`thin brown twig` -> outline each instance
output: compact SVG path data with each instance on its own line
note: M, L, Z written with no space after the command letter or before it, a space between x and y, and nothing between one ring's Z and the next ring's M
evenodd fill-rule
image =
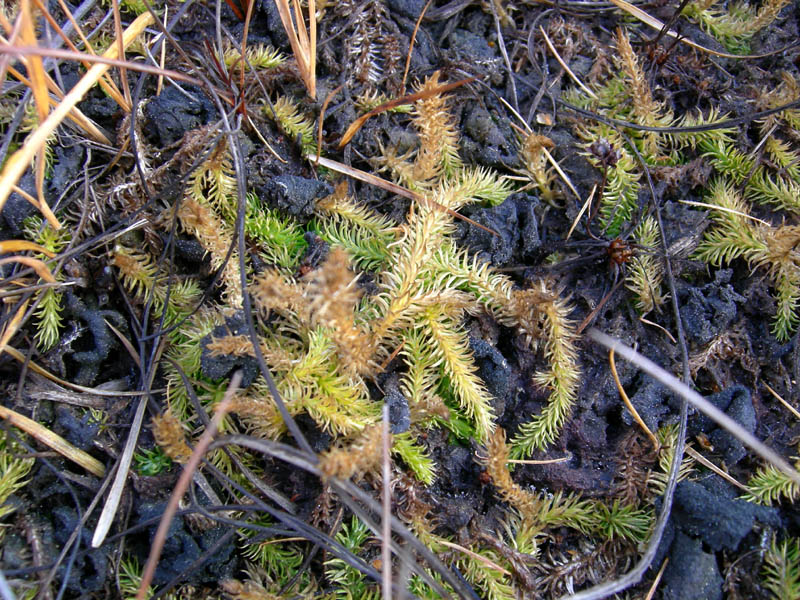
M669 557L666 557L663 562L645 598L645 600L652 600L653 597L662 577L666 567L669 561Z
M125 48L122 37L122 25L119 7L119 0L112 0L112 10L114 21L114 29L115 37L114 42L116 45L119 59L125 61ZM127 68L120 66L119 71L119 77L122 84L123 97L127 108L126 112L130 112L130 108L132 104L130 90L127 75Z
M340 149L347 145L368 119L381 113L404 104L409 104L413 102L450 91L475 80L475 76L451 83L443 84L432 89L423 90L388 101L369 111L351 123L343 135L339 143Z
M420 14L416 22L412 35L410 39L408 53L406 59L404 71L400 90L405 92L408 73L410 68L410 64L415 40L425 14L432 2L432 0L428 0L420 13Z
M166 540L167 533L180 501L187 489L192 479L193 474L197 469L221 422L230 409L233 396L239 386L241 379L241 371L236 371L233 376L223 399L216 408L213 419L197 443L188 462L185 466L167 505L153 540L150 553L143 572L139 588L135 600L146 600L157 563Z
M204 86L202 81L181 72L130 61L116 59L116 50L114 46L110 47L103 55L92 55L60 49L54 49L35 46L15 46L9 43L0 44L0 54L27 56L34 55L80 61L84 60L97 66L102 65L110 67L120 67L155 75L162 75L166 77L183 81L198 86Z
M629 398L622 384L618 375L615 363L615 353L613 348L609 350L609 361L611 372L619 393L628 410L632 415L634 419L645 432L648 436L653 444L655 450L658 451L660 447L659 441L643 420Z

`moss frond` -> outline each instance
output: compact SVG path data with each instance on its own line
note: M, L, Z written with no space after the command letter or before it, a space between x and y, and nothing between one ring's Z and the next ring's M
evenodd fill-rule
M499 176L492 170L482 167L461 169L458 173L457 181L458 195L466 200L466 204L470 200L475 201L481 201L493 206L499 205L512 193L513 189L509 181L505 177Z
M367 230L353 225L337 215L323 221L315 222L314 227L318 235L332 246L338 246L345 249L352 257L359 268L371 271L376 271L386 262L390 255L389 246L394 240L394 236L390 234L378 236Z
M459 330L455 323L438 307L432 306L426 311L422 322L433 346L432 353L440 362L442 370L450 382L456 401L473 424L481 441L486 440L494 428L491 398L484 384L477 374L477 370L466 334Z
M398 227L399 235L398 241L391 247L393 259L382 274L380 287L381 291L373 297L374 315L373 337L378 344L401 328L407 329L414 326L413 312L417 305L421 292L421 274L426 271L430 260L442 242L444 236L452 226L450 216L439 208L427 205L412 205L408 216L407 223Z
M63 320L63 312L64 308L62 294L56 288L48 288L37 292L38 306L34 314L36 318L37 326L34 338L40 351L47 351L54 347L58 341ZM23 229L25 237L53 253L58 254L65 248L71 239L71 234L67 228L55 230L39 216L34 216L26 219L23 223ZM60 273L56 273L55 278L61 282L64 276ZM46 259L45 255L37 254L37 258Z
M800 497L800 486L786 474L771 465L758 468L755 474L747 483L747 487L752 495L749 499L770 506L784 500L795 503Z
M379 591L375 585L368 582L365 575L338 557L325 561L325 576L329 582L338 584L338 588L334 593L334 598L352 600L378 600L380 596ZM353 515L350 523L344 523L335 539L354 555L360 553L370 536L370 532L366 525Z
M63 228L59 230L54 229L38 215L34 215L25 219L23 223L23 232L26 238L35 242L49 251L56 254L60 253L72 239L72 235L68 228Z
M770 176L763 167L757 169L749 181L746 190L748 198L759 203L772 205L795 214L800 214L800 184L779 175Z
M764 565L762 573L764 587L771 592L775 600L790 600L800 597L800 541L796 538L788 538L779 544L774 538L764 557Z
M350 443L345 446L330 449L320 454L318 466L325 479L336 477L342 479L348 479L352 477L360 478L368 472L377 470L381 461L383 444L382 431L382 424L378 423L366 428Z
M242 537L243 555L246 559L255 563L265 577L273 581L279 588L286 584L296 573L302 564L304 556L301 550L294 544L283 542L279 539L270 539L259 541L251 541L256 537L262 537L258 530L254 529L243 528L238 531ZM274 526L269 517L259 517L252 524L262 527L269 527Z
M609 237L617 237L624 223L629 221L637 208L641 174L637 164L622 138L616 130L604 124L598 124L591 126L582 126L577 128L577 133L585 142L585 150L583 154L595 168L606 174L606 181L600 201L599 211L604 231ZM603 160L592 152L592 145L599 141L608 146L615 155L616 160L612 165L610 160L603 164ZM615 114L610 109L608 113Z
M414 166L415 180L421 184L429 180L442 176L446 178L452 177L462 165L458 150L459 134L454 120L447 107L447 98L438 92L416 102L413 111L413 122L420 139L420 145ZM440 86L438 70L418 87L418 91L424 92L431 91Z
M119 568L117 575L120 593L123 600L132 600L137 597L137 593L141 583L142 577L142 568L139 564L138 559L134 556L126 556L119 562ZM185 600L184 594L171 592L163 595L164 600ZM149 600L155 593L154 587L150 586L146 591L145 598Z
M189 459L191 455L191 450L185 440L183 428L180 420L169 410L162 414L153 418L152 426L153 430L153 435L157 443L172 460L181 464L185 464Z
M441 600L442 596L424 581L421 576L414 574L408 580L408 590L413 596L422 600ZM455 598L455 593L449 585L442 581L441 575L437 573L428 570L428 574L435 580L448 592Z
M401 458L406 465L413 472L417 479L426 485L432 485L434 481L436 473L435 464L426 451L424 447L416 443L410 431L392 435L392 445L391 452Z
M252 67L257 70L267 70L276 68L280 66L286 61L286 57L271 46L262 44L247 45L245 52L245 69L248 70ZM231 46L225 50L223 58L225 64L229 69L240 62L241 54L239 47Z
M246 564L241 573L247 577L244 581L233 579L227 579L220 582L219 586L224 593L224 597L233 600L280 600L286 596L285 586L292 577L288 574L298 560L294 552L290 553L294 546L275 540L268 540L262 543L268 556L266 568L252 562ZM292 589L296 592L297 598L311 598L315 596L317 584L310 572L305 570L300 576L299 580ZM266 546L279 546L279 550L274 551ZM259 523L269 527L269 522L265 519ZM251 534L250 530L244 530L243 535ZM300 554L301 563L303 558Z
M513 449L512 454L514 458L528 457L534 449L540 449L552 443L559 434L564 423L569 416L576 398L580 380L580 369L577 363L574 326L568 318L572 308L562 299L556 295L552 301L541 303L540 310L544 352L550 368L535 374L534 381L539 385L551 391L548 404L540 415L521 426L512 443ZM543 282L542 284L541 295L548 293Z
M475 554L487 560L485 561L470 555L463 555L457 562L457 566L463 573L465 578L479 590L481 598L488 600L516 600L517 596L512 585L510 576L492 567L489 563L497 565L506 563L495 550L473 545L469 549Z
M645 250L644 252L637 252L630 263L626 279L626 287L636 295L635 305L638 311L645 315L665 302L666 296L662 294L661 287L663 279L663 267L661 261ZM642 221L634 231L634 236L638 244L646 248L661 248L660 235L656 221L653 217L649 216Z
M675 424L665 426L656 431L656 436L660 444L660 448L658 456L658 470L651 473L648 479L648 486L656 496L664 493L678 435L678 430ZM695 460L685 454L679 468L678 481L686 479L694 470Z
M729 177L735 184L739 184L743 182L753 173L755 166L754 160L736 148L732 143L728 143L719 138L715 138L699 144L700 149L704 152L703 156L710 158L713 165L719 172Z
M282 216L277 212L261 204L256 195L251 193L247 197L248 201L246 218L244 224L245 233L247 237L257 241L261 257L270 264L289 270L295 268L307 246L302 228L295 222Z
M366 90L354 99L355 106L363 113L368 112L392 100L383 93L373 90ZM390 109L386 112L391 112L405 114L411 113L413 109L413 104L401 104Z
M709 151L713 149L732 145L738 132L736 127L708 129L704 131L672 133L666 134L678 147L689 147L693 149L699 147ZM728 119L728 115L719 113L713 106L705 117L701 112L693 113L688 112L673 124L677 127L691 127L715 124Z
M164 452L160 447L157 446L151 449L143 449L136 452L133 457L136 470L140 475L147 476L156 476L168 470L171 466L173 461Z
M118 268L123 286L130 295L143 300L154 288L157 276L157 270L149 254L118 244L114 248L111 257L111 263Z
M510 278L493 270L490 264L476 255L471 255L465 250L458 250L454 244L443 244L429 261L436 276L436 287L450 287L462 290L475 296L480 304L490 309L496 318L505 324L517 326L520 315L511 308L514 295L514 284Z
M788 177L795 182L800 182L800 152L793 150L790 144L773 136L775 135L770 135L764 145L765 150L776 165L785 172Z
M205 205L191 198L185 198L178 211L178 217L184 230L195 237L210 255L212 267L216 269L222 267L222 280L225 287L225 295L231 306L239 308L242 304L242 294L238 254L235 250L228 255L233 239L231 231L210 206Z
M282 274L274 269L266 269L257 276L249 289L258 308L265 314L275 310L280 312L295 311L303 322L310 322L310 313L306 304L303 291L297 281L290 276Z
M757 9L745 2L730 3L726 13L715 7L713 3L705 2L698 2L690 3L683 11L684 15L699 22L703 29L720 41L730 52L748 53L749 49L748 40L756 33L774 21L781 9L788 4L790 0L767 0Z
M800 98L800 79L786 71L780 73L782 82L774 88L766 87L760 91L758 101L759 110L775 108L792 102ZM800 109L796 108L782 111L763 120L762 131L769 131L773 125L783 122L793 131L800 131Z
M777 305L776 314L771 330L778 340L783 341L790 339L792 333L800 322L800 315L798 315L798 306L800 302L800 269L794 262L780 266L773 275L776 282L775 296Z
M632 107L632 115L635 122L649 126L666 126L672 123L672 113L667 111L662 103L655 100L648 82L630 43L626 28L618 27L615 39L618 52L615 60L627 83L627 92L630 98ZM652 159L659 157L666 139L657 132L640 132L639 136L641 141L643 154Z
M407 367L400 384L403 394L407 398L411 410L412 422L416 423L426 421L431 415L431 407L436 406L443 407L441 399L435 398L435 392L439 379L438 361L426 337L420 329L414 329L403 336L401 354Z
M120 561L118 575L118 581L122 597L126 599L131 599L136 597L142 578L142 570L136 557L125 557ZM146 594L146 598L150 598L153 593L152 587L149 587Z
M181 369L191 381L199 382L201 378L202 339L211 334L213 329L224 322L222 315L218 311L206 310L200 310L187 321L182 327L177 330L178 334L171 338L171 346L167 354ZM171 362L167 361L164 366L167 383L167 400L172 411L181 422L189 422L192 413L191 404L186 388L180 375Z
M767 253L767 246L748 217L749 209L732 184L724 179L718 179L710 184L710 192L706 201L722 209L711 214L717 227L706 234L705 238L696 251L697 258L716 266L732 261L743 255L750 263Z
M226 143L220 143L211 153L208 159L189 175L187 191L190 198L199 203L211 205L223 218L228 227L234 227L238 208L238 196L235 175Z
M0 520L13 512L16 508L7 503L9 497L22 489L27 483L26 478L34 464L35 458L20 458L22 450L8 435L5 430L0 430ZM0 530L0 540L3 534Z
M375 270L389 258L389 245L396 241L396 228L389 220L359 204L346 194L346 184L338 187L334 193L318 201L316 208L322 217L315 226L320 236L333 245L339 245L345 248L361 268Z
M525 518L517 509L510 509L502 523L505 534L510 546L516 551L533 556L538 556L540 551L539 546L540 528L534 524L533 519Z
M529 535L534 537L542 532L547 526L566 526L587 533L597 528L597 517L593 503L573 495L534 493L523 489L514 482L506 465L509 458L509 449L505 441L505 432L499 427L489 439L486 445L486 456L481 459L495 487L503 500L507 502L518 511L524 520L529 531Z
M62 294L55 289L51 288L40 291L41 300L34 314L37 321L37 327L34 338L40 351L48 351L56 345L60 337L60 332L63 321L63 311Z
M545 151L554 147L555 143L546 136L534 133L530 133L521 140L518 153L522 167L518 172L529 178L543 200L549 204L553 204L559 193L554 187L556 176L553 169L549 166Z
M619 235L625 222L630 221L638 205L639 181L641 175L635 161L627 149L621 146L617 148L618 155L616 164L608 169L607 181L601 200L600 214L603 227L607 235L613 237Z
M269 105L265 106L265 113L268 118L275 120L282 131L293 140L298 140L302 154L306 156L316 155L317 150L314 133L314 126L312 121L302 114L292 100L285 96L279 96L270 109Z
M396 228L389 220L359 204L346 194L346 186L337 189L333 194L318 201L316 208L321 217L314 226L320 236L332 245L339 245L347 250L359 267L369 270L375 270L389 259L389 246L396 241Z
M357 285L357 279L350 269L349 258L345 250L339 247L334 247L323 264L309 274L306 286L306 295L312 319L312 323L327 328L330 337L336 347L341 362L348 372L365 375L373 372L377 365L373 361L376 351L372 337L365 327L355 322L354 315L362 291Z
M779 340L786 340L800 320L797 310L800 299L800 263L794 249L800 239L800 227L787 225L774 227L763 224L753 225L748 208L731 184L723 180L719 180L711 186L709 202L721 208L712 214L717 227L705 233L705 238L696 251L696 257L717 266L739 257L744 258L752 268L763 267L767 270L775 285L778 306L773 331Z
M654 520L651 512L629 504L624 504L616 499L610 507L600 501L596 503L597 531L609 540L620 539L626 539L637 542L642 542L646 540Z
M118 269L124 288L140 302L145 302L152 296L155 309L160 312L165 310L165 325L169 325L190 314L195 308L197 303L202 295L202 291L196 281L190 279L178 280L160 276L149 254L117 244L111 254L111 262ZM172 342L181 334L176 330L169 334Z
M379 410L374 403L370 402L364 381L359 377L344 375L339 365L334 347L328 334L324 329L317 328L310 331L307 351L277 383L280 391L287 404L305 411L326 431L339 435L346 435L358 432L377 420Z

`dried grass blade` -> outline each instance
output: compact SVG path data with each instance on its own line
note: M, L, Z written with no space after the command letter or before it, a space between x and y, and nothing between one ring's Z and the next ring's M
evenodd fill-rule
M9 37L11 43L16 43L19 36L19 29L22 21L18 18L13 28L1 10L0 12L0 24ZM10 65L11 57L7 56L3 56L0 60L0 81L5 81L7 71Z
M67 114L67 118L71 120L88 135L99 143L111 146L113 144L98 127L76 107ZM30 87L30 83L28 79L13 67L9 66L7 71L15 78L26 86ZM55 95L59 100L63 99L64 94L57 86L48 75L47 77L48 87L53 95ZM50 104L55 107L59 104L55 99L49 97Z
M105 397L112 397L116 398L121 397L140 396L141 392L135 391L131 392L127 391L107 390L82 386L61 379L51 373L33 361L29 361L25 356L13 347L6 347L5 352L19 362L26 364L31 371L60 385L82 393Z
M41 56L34 55L28 58L26 66L30 80L30 87L33 96L39 123L45 122L49 112L49 97L43 60ZM35 152L35 185L38 197L39 209L55 229L60 229L61 225L55 217L46 202L44 195L45 159L44 144ZM38 42L34 28L32 10L29 0L23 0L20 4L20 11L19 15L21 20L20 37L23 44L38 47Z
M613 348L609 350L609 363L613 378L619 393L625 405L637 423L644 431L650 439L656 451L661 448L659 441L643 420L629 398L619 378L615 363L614 352Z
M148 392L140 393L140 397L123 450L117 462L117 470L107 498L93 534L91 545L96 548L101 546L112 524L120 503L143 422L149 396ZM154 359L154 364L157 364L166 343L163 339L157 350ZM149 391L156 369L150 369L150 378L145 389Z
M56 284L58 283L45 263L38 259L25 256L12 256L0 260L0 266L12 262L16 262L34 269L40 278L50 283Z
M101 64L110 67L123 67L128 69L155 75L161 75L198 86L204 86L203 82L184 73L137 62L118 60L116 56L116 49L112 46L102 55L98 56L67 50L25 46L13 46L4 42L0 47L0 54L24 56L33 55L79 61L87 61L96 66ZM129 29L134 25L132 23Z
M114 20L114 24L115 38L113 42L116 46L117 50L117 55L120 60L125 60L125 47L123 43L123 36L119 6L119 0L112 0L112 9ZM122 65L119 69L119 77L122 84L124 99L124 104L119 104L128 114L131 109L131 98L127 75L127 71Z
M311 76L311 97L316 99L316 63L317 41L316 6L316 0L308 0L309 24L309 36L310 40L309 53L309 72Z
M558 52L544 29L540 25L539 29L549 49L561 66L565 71L586 94L593 99L597 101L597 95L583 83L565 62Z
M41 56L34 55L28 58L26 66L30 80L30 85L40 123L47 118L49 110L49 102L44 65ZM20 13L21 23L20 38L23 44L38 47L38 42L34 28L31 8L29 0L23 0L20 4Z
M77 464L96 476L101 478L105 476L105 467L101 462L85 452L75 447L63 438L35 421L0 404L0 418L6 419L13 425L73 462Z
M20 306L13 318L8 322L0 337L0 353L1 355L8 343L18 329L23 318L28 304L28 300L25 300Z
M8 240L4 241L0 241L0 254L6 254L14 252L33 251L43 253L50 258L54 258L55 254L38 244L25 240Z
M47 20L50 25L62 39L69 49L78 54L78 49L55 20L41 0L34 0L34 2ZM112 80L106 75L98 81L102 89L118 103L124 109L124 98ZM71 13L62 0L60 0L61 8L65 13L85 45L89 54L94 55L96 54L88 40L85 37L79 25L73 18ZM91 65L86 61L82 61L83 66L88 70ZM56 95L63 98L63 92L59 90ZM48 80L52 81L48 74ZM49 87L53 92L53 86ZM128 107L127 112L131 109Z
M315 74L316 58L316 39L315 4L314 0L309 0L309 24L310 34L314 38L309 40L309 32L306 28L302 12L298 1L294 0L294 20L292 16L292 9L289 5L289 0L274 0L295 57L301 77L311 98L316 100L316 78Z
M438 542L445 546L461 552L469 557L482 563L490 569L495 570L506 576L511 576L510 572L493 561L461 545L444 540L438 540Z
M69 112L84 96L98 80L109 68L106 64L95 64L79 81L56 108L48 116L26 139L21 148L8 158L5 166L0 176L0 211L3 208L14 186L22 175L26 171L35 155L44 145L48 137L64 119ZM128 46L148 26L154 21L150 12L142 14L127 28L123 37L124 46ZM112 46L104 53L104 57L116 59L116 48Z

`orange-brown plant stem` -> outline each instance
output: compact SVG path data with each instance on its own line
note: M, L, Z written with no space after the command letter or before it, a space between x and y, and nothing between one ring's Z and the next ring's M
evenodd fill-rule
M177 510L179 502L185 493L193 476L214 436L222 420L230 409L231 400L241 381L241 372L237 371L232 378L229 386L222 401L216 408L214 416L208 427L199 440L177 483L176 487L171 496L167 507L159 524L147 562L144 569L140 585L135 600L145 600L163 547L170 524Z

